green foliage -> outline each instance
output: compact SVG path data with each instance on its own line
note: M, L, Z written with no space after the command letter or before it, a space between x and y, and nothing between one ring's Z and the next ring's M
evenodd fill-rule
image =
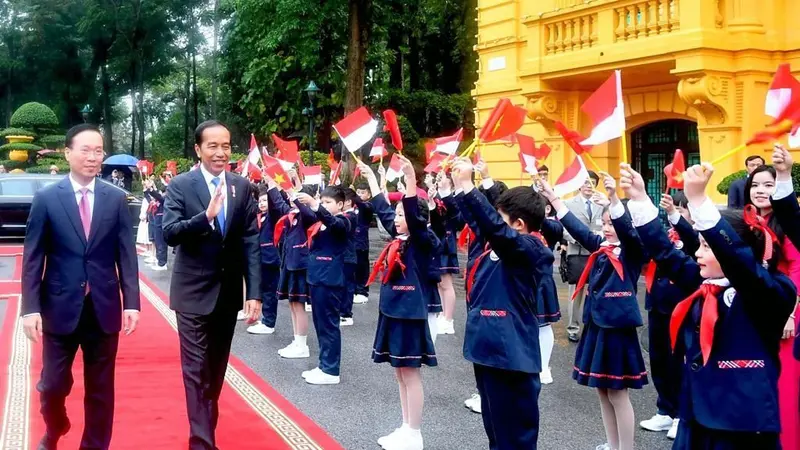
M151 139L152 155L154 161L159 161L174 159L183 157L183 146L184 142L183 123L183 115L175 110L158 129Z
M30 152L36 152L42 149L42 148L36 145L27 143L11 143L0 146L0 152L7 152L13 150L22 150Z
M63 149L65 146L66 135L47 135L42 137L37 140L37 143L44 147L44 148L56 150L57 149Z
M6 170L10 172L12 170L19 169L23 169L28 166L28 162L23 160L23 162L11 160L0 160L0 165L2 165Z
M469 93L448 95L433 91L426 91L406 92L399 90L393 89L388 91L370 105L372 110L381 111L387 109L393 109L399 115L405 117L420 135L428 137L438 137L454 132L460 127L470 128L474 126L471 119L474 106L474 101ZM418 139L409 139L413 142Z
M177 162L178 173L182 173L187 172L194 166L196 162L192 159L180 158L172 159ZM159 177L161 173L166 170L167 159L157 164L154 169L154 174Z
M747 177L747 172L744 170L742 170L731 174L722 179L716 188L720 194L727 195L730 186L732 182L738 179L745 178Z
M57 158L44 157L36 160L36 165L45 166L55 165L59 167L65 164L68 168L68 164L66 160L62 158L61 159Z
M8 136L23 136L36 137L35 133L29 130L20 128L15 128L7 128L0 131L0 138L4 138Z
M52 162L48 164L42 164L41 160L38 165L27 167L24 171L28 173L45 174L50 174L50 166L55 165L59 168L59 173L63 174L69 172L69 165L64 161L60 161Z
M56 128L59 124L58 119L52 109L43 104L36 102L31 102L22 105L14 112L9 123L12 127L25 128L29 128L35 130Z

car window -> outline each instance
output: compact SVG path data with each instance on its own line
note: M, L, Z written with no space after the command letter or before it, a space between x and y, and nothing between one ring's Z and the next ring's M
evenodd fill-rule
M5 179L0 181L0 193L4 196L33 196L37 189L36 179Z

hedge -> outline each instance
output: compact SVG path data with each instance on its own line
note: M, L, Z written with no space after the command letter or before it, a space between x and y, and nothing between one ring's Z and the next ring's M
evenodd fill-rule
M63 174L69 172L69 165L64 161L57 161L45 165L43 164L39 164L35 166L28 167L28 168L24 170L28 173L45 174L49 174L51 165L56 165L59 169L59 173Z
M2 165L6 170L10 172L11 170L18 169L23 169L29 164L25 161L21 162L12 160L0 160L0 165Z
M8 136L23 136L36 137L36 133L26 129L20 128L15 128L7 128L0 131L0 137L4 138Z
M730 185L733 181L747 177L747 173L744 169L727 176L717 185L716 189L720 194L727 195ZM792 180L796 194L800 194L800 164L794 164L792 168Z
M0 152L5 152L13 150L22 150L31 152L36 152L43 149L41 147L33 144L25 143L11 143L0 146Z
M37 143L48 149L61 149L65 147L66 135L48 135L42 137L37 140Z
M11 127L24 128L29 128L35 130L43 128L53 128L59 125L58 119L53 110L43 104L35 102L31 102L22 105L15 111L11 118L10 123Z

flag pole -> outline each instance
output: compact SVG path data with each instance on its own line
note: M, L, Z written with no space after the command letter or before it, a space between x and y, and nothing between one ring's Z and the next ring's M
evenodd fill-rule
M627 158L627 152L628 148L627 141L627 131L623 129L622 131L621 138L621 159L622 163L626 164L628 163Z
M592 166L595 168L598 173L599 176L601 171L602 173L603 171L592 157L589 152L584 153L584 154L587 158Z
M734 155L740 151L746 149L747 144L742 144L720 156L716 158L710 163L712 166L716 166L717 164Z

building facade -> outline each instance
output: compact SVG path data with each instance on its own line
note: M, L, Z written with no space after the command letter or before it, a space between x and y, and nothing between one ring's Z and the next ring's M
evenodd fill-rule
M581 104L616 69L621 69L627 128L627 159L644 174L650 194L654 196L665 188L663 170L677 148L682 149L690 162L709 161L737 146L771 121L763 112L766 92L777 65L787 61L800 68L800 29L792 25L793 18L800 17L800 0L478 0L478 29L479 79L473 92L476 102L476 124L481 125L499 98L506 97L528 109L528 118L522 131L554 149L545 162L553 182L574 157L553 126L557 120L587 136L593 124L580 109ZM481 150L495 177L513 186L529 181L521 175L516 146L489 143ZM752 146L719 164L712 185L731 173L744 168L744 159L754 153L770 158L771 144ZM620 138L594 148L591 153L598 165L616 177L622 151ZM715 194L715 201L722 202L725 196Z

